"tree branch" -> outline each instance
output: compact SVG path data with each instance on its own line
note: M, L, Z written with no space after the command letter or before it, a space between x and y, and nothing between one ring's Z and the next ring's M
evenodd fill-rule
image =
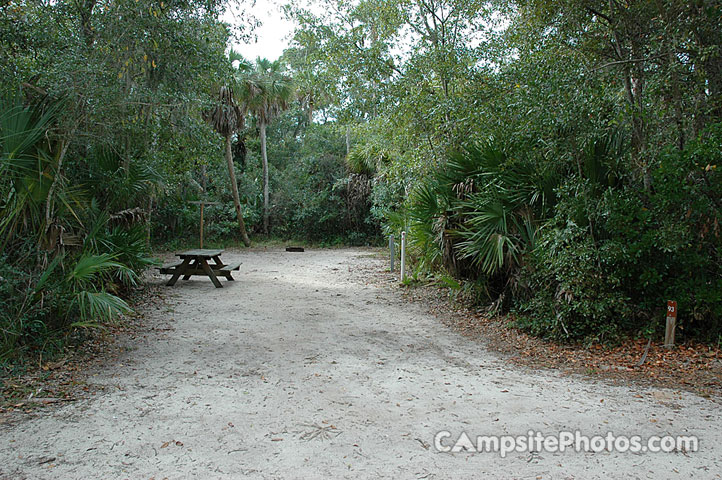
M594 15L599 17L605 20L611 25L613 21L611 17L607 15L602 13L591 7L587 7L586 10Z
M622 64L633 63L639 63L656 59L660 59L662 55L658 55L647 58L629 59L613 61L594 68L591 70L592 72L597 71L610 66Z

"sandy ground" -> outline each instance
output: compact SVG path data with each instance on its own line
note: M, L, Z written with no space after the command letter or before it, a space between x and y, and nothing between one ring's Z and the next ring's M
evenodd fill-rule
M417 304L407 303L381 274L384 263L370 251L347 249L288 253L280 251L226 252L223 259L243 261L237 280L215 290L207 279L197 277L168 289L170 307L147 312L148 332L119 359L89 379L106 388L94 398L42 410L39 415L0 425L0 478L116 479L243 478L259 479L474 478L588 479L597 478L720 478L722 467L722 417L717 403L688 393L614 386L585 379L512 367L480 345L449 330ZM503 458L497 453L440 453L433 447L435 433L447 429L455 440L464 430L472 439L478 435L526 435L530 429L550 434L579 429L584 435L698 435L699 452L645 453L517 452Z

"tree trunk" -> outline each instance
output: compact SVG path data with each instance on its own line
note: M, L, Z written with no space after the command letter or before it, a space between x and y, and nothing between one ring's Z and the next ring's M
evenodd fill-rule
M620 61L631 61L623 70L624 74L623 80L627 100L631 109L631 125L632 129L631 148L632 162L641 170L644 187L646 191L651 191L652 183L647 148L647 142L646 123L644 117L644 103L642 97L645 86L643 64L631 60L641 58L642 50L639 46L636 38L627 37L630 44L627 48L623 47L622 38L617 25L610 21L611 34L614 39L613 46ZM609 11L614 12L614 6L612 0L610 0Z
M151 242L151 236L152 224L151 220L153 204L153 196L154 195L150 194L148 200L147 212L146 219L146 247L150 252Z
M265 234L269 234L269 179L268 164L266 144L266 123L261 121L259 126L260 130L263 175L263 229Z
M313 96L310 96L308 102L306 116L307 114L306 122L307 120L307 126L309 126L313 123L314 103Z
M674 118L677 129L677 146L681 152L684 148L686 139L685 137L684 120L683 105L681 93L679 75L677 69L677 60L671 47L668 47L667 57L671 88L671 103L673 104L674 114Z
M345 136L346 148L346 155L348 156L350 152L351 145L350 144L350 126L347 125L346 128Z
M64 141L58 156L55 173L51 184L48 190L45 207L45 235L41 237L42 241L47 242L45 248L50 249L56 247L48 240L51 236L51 230L55 221L54 214L54 196L62 175L63 162L72 138L77 128L78 124L76 123Z
M228 134L225 138L225 155L229 172L229 175L236 213L238 219L242 242L248 247L252 246L248 236L242 214L239 194L235 174L231 147L232 145L232 135Z

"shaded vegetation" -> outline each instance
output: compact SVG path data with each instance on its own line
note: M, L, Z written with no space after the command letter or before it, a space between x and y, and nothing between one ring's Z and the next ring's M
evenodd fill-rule
M293 49L297 58L301 51L337 100L327 108L352 131L356 142L347 159L353 170L374 175L371 210L391 234L407 229L415 267L412 277L434 276L492 313L513 312L519 326L535 334L561 341L609 342L627 335L662 336L666 299L679 301L681 337L716 341L721 334L722 238L720 230L722 188L719 169L722 61L721 8L716 2L505 1L371 2L343 3L320 15L296 1L288 10L300 24Z
M717 2L633 2L524 0L481 2L476 0L327 2L329 8L310 11L302 1L289 1L284 11L297 25L291 44L279 60L247 59L228 46L253 30L250 17L234 28L220 21L225 7L217 1L122 0L117 2L10 2L0 7L0 206L0 363L58 350L70 331L107 323L129 312L128 296L150 264L152 245L194 242L198 234L198 199L216 203L205 209L207 241L251 243L254 238L290 238L326 244L381 244L382 234L408 232L415 278L435 276L491 313L513 312L518 326L534 334L560 341L609 342L627 336L660 336L666 299L679 301L681 338L718 339L722 332L722 188L719 168L722 140L722 9Z

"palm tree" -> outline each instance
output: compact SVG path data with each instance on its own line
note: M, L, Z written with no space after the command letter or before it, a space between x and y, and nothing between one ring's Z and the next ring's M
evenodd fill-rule
M242 129L245 123L245 111L236 101L232 86L222 86L219 90L218 100L214 108L206 113L205 118L212 125L214 129L224 137L225 141L225 156L228 168L232 192L242 240L246 246L250 246L251 243L247 233L241 209L240 199L236 180L232 152L232 139L236 132ZM233 61L235 54L231 52L230 60Z
M246 106L256 117L260 133L262 162L263 166L263 192L264 196L263 215L263 225L264 233L268 234L269 228L269 181L266 134L267 126L283 111L287 108L294 95L292 80L282 73L282 63L278 60L272 62L264 58L258 57L251 72L242 74L240 79L242 84L242 97Z

